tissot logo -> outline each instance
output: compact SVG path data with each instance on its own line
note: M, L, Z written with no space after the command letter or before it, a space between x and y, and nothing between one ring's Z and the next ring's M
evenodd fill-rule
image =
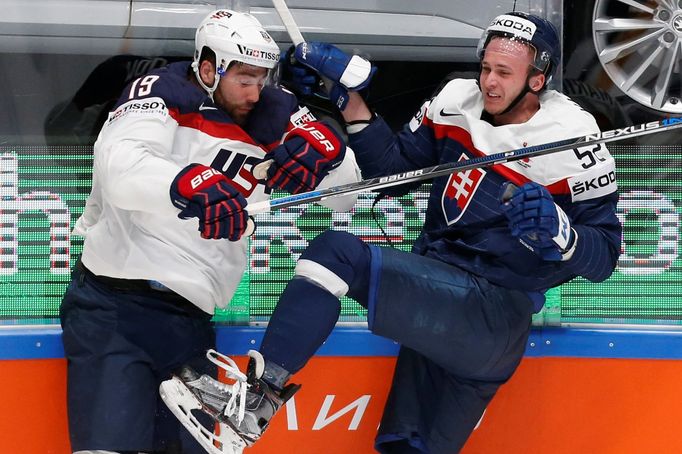
M159 101L139 101L133 100L118 107L115 111L110 113L107 122L110 123L127 114L158 114L167 115L167 108L163 101L159 98L153 98Z
M279 53L265 52L258 49L254 49L246 47L247 46L238 45L238 50L239 48L240 53L246 56L268 60L277 62L279 59Z

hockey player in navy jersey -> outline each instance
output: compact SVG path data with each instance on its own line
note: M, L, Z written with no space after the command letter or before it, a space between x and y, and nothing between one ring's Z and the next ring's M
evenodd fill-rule
M252 15L221 9L210 14L197 28L194 61L174 63L136 79L127 86L105 122L94 147L93 187L82 216L78 219L74 232L85 236L83 252L61 306L64 350L68 361L68 411L71 446L74 452L134 452L197 453L205 450L191 438L159 398L158 385L184 363L196 365L196 372L213 376L216 368L204 359L205 352L216 345L211 318L216 307L227 306L245 269L247 244L245 234L250 225L246 203L264 200L274 187L293 193L360 180L353 153L332 128L316 120L307 109L299 107L295 95L269 83L280 56L280 48ZM265 181L257 181L250 171L266 157L274 162ZM347 210L355 203L353 197L332 204L332 208Z
M279 300L258 351L249 351L250 361L246 375L231 369L238 382L222 391L222 399L196 392L186 401L188 408L197 408L196 398L213 410L224 430L248 446L257 440L283 401L276 397L288 387L289 376L303 368L332 330L340 312L339 297L348 295L368 309L368 324L373 333L399 341L401 346L390 392L374 447L382 453L455 453L461 449L499 387L511 377L523 355L533 314L543 307L545 290L580 276L597 283L611 276L620 251L621 227L616 216L617 192L614 161L604 145L592 145L549 155L462 172L433 180L423 229L411 253L369 245L348 232L326 231L313 240L297 262L294 275ZM373 71L369 62L324 43L301 43L293 53L299 62L336 84L330 91L333 103L341 107L353 149L365 178L388 175L598 132L594 118L564 95L546 87L560 62L559 36L551 23L536 16L515 12L496 17L481 37L478 50L481 64L479 80L454 79L423 105L403 130L395 134L380 117L371 112L357 91L367 86ZM299 85L309 83L300 67L291 72ZM180 391L182 380L176 378L161 385ZM388 189L389 195L404 195L411 186Z

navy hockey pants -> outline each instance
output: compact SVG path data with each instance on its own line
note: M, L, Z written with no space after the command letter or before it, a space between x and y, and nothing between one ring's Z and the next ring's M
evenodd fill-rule
M525 293L500 287L462 269L430 258L389 248L381 248L366 244L352 234L327 230L312 241L297 264L297 277L290 282L281 297L271 319L260 350L266 358L293 373L300 369L321 345L333 328L341 308L337 295L344 293L368 308L369 327L373 333L398 341L401 347L391 389L376 442L378 451L391 454L420 452L434 454L456 453L463 445L500 385L510 377L522 358L530 328L533 303Z
M211 363L204 358L206 350L215 346L215 336L210 316L175 293L155 290L138 285L128 287L127 282L140 282L114 279L104 282L79 265L73 270L72 281L64 296L60 312L67 365L67 397L70 441L73 451L88 450L133 451L206 454L160 399L158 389L160 382L169 378L172 371L183 364L189 364L199 372L216 376Z
M457 453L466 441L499 387L510 378L522 358L529 333L533 304L525 293L502 288L456 267L428 258L391 249L372 247L372 273L369 306L373 313L372 332L399 341L401 346L390 391L376 441L377 449L386 454L420 452L434 454Z

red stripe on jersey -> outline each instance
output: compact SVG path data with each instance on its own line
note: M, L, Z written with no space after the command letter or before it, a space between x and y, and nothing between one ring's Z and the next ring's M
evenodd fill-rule
M256 143L254 139L242 129L239 125L232 123L219 122L206 119L202 114L194 112L194 113L181 114L177 109L169 109L170 116L175 119L180 126L187 127L198 130L216 138L224 138L238 141L263 148L261 144Z
M563 179L550 185L545 186L551 194L560 195L570 194L570 191L568 183L568 179Z
M271 151L281 144L281 141L279 140L270 144L266 144L264 145L266 149L268 152Z
M479 150L474 145L470 133L466 129L452 125L446 125L434 123L431 119L425 116L423 124L433 130L435 139L442 139L447 138L455 141L459 143L472 153L476 157L484 157L488 155ZM489 167L489 168L513 183L518 186L522 185L531 181L529 178L501 164L497 164ZM570 194L567 179L563 179L546 187L551 194ZM500 150L500 152L508 150Z

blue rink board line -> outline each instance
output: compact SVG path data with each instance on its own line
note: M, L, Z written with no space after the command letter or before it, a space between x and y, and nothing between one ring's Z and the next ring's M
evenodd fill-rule
M525 357L575 357L598 358L664 359L676 360L682 358L682 331L561 328L534 328L528 341ZM0 327L0 360L21 359L42 359L63 358L64 354L61 341L61 328L57 325L44 327ZM373 335L365 328L337 327L317 354L324 356L395 356L399 347L395 342ZM227 355L244 355L250 349L258 348L264 333L264 327L220 326L216 326L218 350Z

